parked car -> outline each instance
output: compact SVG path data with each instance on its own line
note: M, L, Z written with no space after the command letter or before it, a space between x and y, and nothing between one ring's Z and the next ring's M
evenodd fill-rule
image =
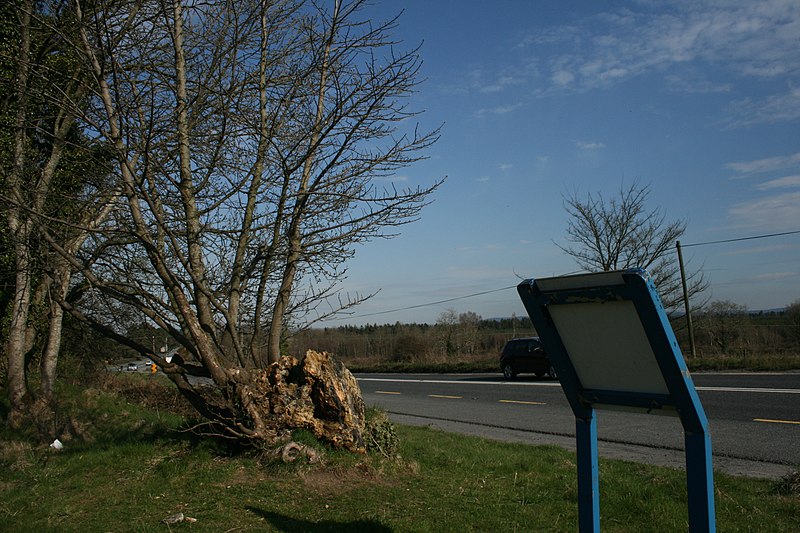
M136 371L138 370L138 366L136 363L130 362L132 363L128 363L127 367L127 371Z
M500 368L506 379L512 379L521 373L533 373L540 378L546 374L555 379L556 373L538 337L516 338L507 342L500 355Z

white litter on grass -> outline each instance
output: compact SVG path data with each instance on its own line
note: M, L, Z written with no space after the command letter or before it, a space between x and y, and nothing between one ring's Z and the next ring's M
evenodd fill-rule
M64 446L63 447L63 443L58 439L56 439L50 444L50 448L52 448L56 450L62 450Z
M197 522L197 519L192 517L186 516L181 512L174 514L169 516L162 520L163 523L168 524L174 524L182 522L187 522L192 523Z

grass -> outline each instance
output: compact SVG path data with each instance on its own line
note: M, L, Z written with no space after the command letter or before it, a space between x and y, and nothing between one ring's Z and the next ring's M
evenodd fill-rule
M496 442L417 427L397 426L401 457L361 456L327 449L321 465L272 463L254 454L235 453L219 442L197 439L180 429L187 423L181 416L146 408L115 393L86 390L73 398L69 408L82 417L88 441L74 439L60 453L5 432L0 440L0 530L12 532L45 531L284 531L373 532L484 531L574 531L578 528L575 455L558 448ZM686 479L681 471L618 461L600 460L601 522L604 532L687 531ZM716 474L717 523L719 531L800 531L800 500L795 481L779 483ZM163 524L163 518L179 512L198 520L194 523ZM321 450L322 446L304 433L297 437Z

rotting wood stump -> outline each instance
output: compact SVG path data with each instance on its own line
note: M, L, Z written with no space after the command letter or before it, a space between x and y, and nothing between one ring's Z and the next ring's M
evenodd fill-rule
M364 454L365 407L357 381L344 364L327 353L309 350L301 362L290 356L284 356L264 370L253 376L250 399L254 408L259 412L262 422L278 434L285 434L287 430L306 429L312 432L317 438L335 446Z

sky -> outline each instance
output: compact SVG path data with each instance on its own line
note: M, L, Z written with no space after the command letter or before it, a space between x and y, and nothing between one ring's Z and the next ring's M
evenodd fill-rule
M685 219L688 227L681 241L689 270L701 269L711 284L707 296L714 300L728 300L752 310L781 308L800 298L800 233L717 244L702 243L800 231L800 3L796 0L663 1L471 0L376 0L363 14L379 21L403 11L394 35L407 49L420 45L422 83L409 104L424 113L418 118L421 129L443 126L440 140L426 152L428 158L398 172L391 180L401 187L414 187L447 178L419 220L400 229L401 234L393 239L373 241L357 249L342 287L343 294L377 294L345 317L323 322L320 326L435 322L444 311L473 312L485 318L526 315L514 287L523 279L575 273L580 267L557 246L566 244L567 215L563 198L571 193L611 196L634 181L650 187L648 209L662 209L668 220Z

